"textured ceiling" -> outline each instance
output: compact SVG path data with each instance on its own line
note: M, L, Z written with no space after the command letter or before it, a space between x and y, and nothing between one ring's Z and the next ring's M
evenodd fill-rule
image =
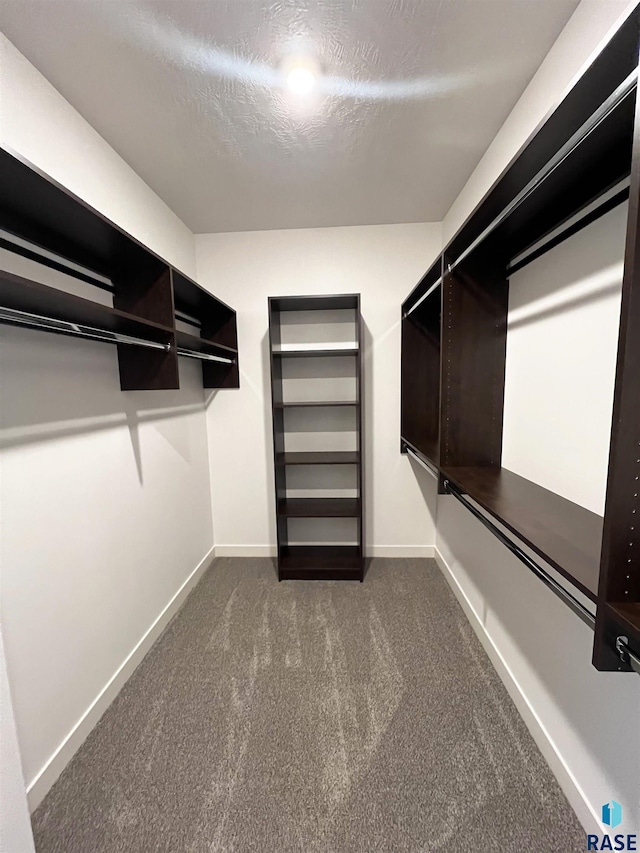
M441 220L577 5L579 0L257 0L0 0L0 26L5 34L196 233L223 231ZM316 93L307 101L293 98L283 87L282 67L291 56L311 56L322 73Z

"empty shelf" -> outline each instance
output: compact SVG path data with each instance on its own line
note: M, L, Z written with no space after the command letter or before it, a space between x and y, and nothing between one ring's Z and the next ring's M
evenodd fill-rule
M358 401L310 401L284 402L274 403L274 409L295 408L318 407L346 407L350 406L355 407L360 405Z
M112 333L136 336L154 341L169 342L173 333L173 328L137 316L57 289L7 272L2 272L0 276L0 305L5 308L43 316L74 324L89 326Z
M233 348L208 340L199 336L180 331L176 331L176 346L180 348L202 353L229 357L233 357L237 355L237 350Z
M308 451L306 452L290 452L280 453L276 455L276 464L283 465L298 465L321 464L337 465L344 464L358 464L360 457L358 451Z
M282 579L347 579L360 580L364 561L361 555L359 546L321 545L288 545L281 548L279 563Z
M347 347L338 349L334 348L327 349L325 344L322 348L314 349L301 349L278 351L273 351L273 356L282 358L289 357L301 358L302 357L335 357L352 356L358 354L359 350L357 347Z
M442 474L530 547L594 602L597 597L603 519L594 513L538 485L503 468L485 467L441 469Z
M282 517L358 517L360 513L360 498L290 498L278 500L277 514Z

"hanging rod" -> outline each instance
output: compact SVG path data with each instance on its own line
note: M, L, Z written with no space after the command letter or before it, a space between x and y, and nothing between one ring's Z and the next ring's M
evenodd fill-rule
M404 318L408 316L433 292L439 287L440 287L443 281L443 276L440 276L436 281L426 292L418 301L404 314Z
M622 662L627 663L636 673L640 675L640 658L629 648L627 636L617 636L615 647Z
M419 457L412 449L405 444L405 448L406 452L436 479L440 478L439 477L438 473L426 462Z
M220 362L222 363L233 364L235 360L210 354L177 347L177 355L187 357L194 358L199 360L208 361Z
M460 502L534 574L580 617L582 621L591 628L595 630L595 617L591 612L527 554L495 525L448 480L444 480L444 491L451 494Z
M523 189L461 254L461 255L448 265L449 273L464 260L536 190L579 146L615 109L637 86L638 78L638 68L635 68L608 98L581 126L544 166L539 171Z
M124 344L166 351L170 351L170 344L152 341L120 333L62 320L4 307L0 307L0 323L13 323L23 325L27 327L56 333L72 335L82 338L117 344Z
M627 178L611 190L603 194L597 201L586 206L579 215L574 216L523 252L511 260L507 267L508 274L512 275L602 217L621 204L629 198L630 179Z

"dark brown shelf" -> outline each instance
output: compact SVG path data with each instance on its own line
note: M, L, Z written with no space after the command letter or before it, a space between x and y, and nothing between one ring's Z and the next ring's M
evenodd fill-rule
M614 618L616 622L627 634L636 653L640 652L640 602L630 603L609 603L605 605L607 612Z
M326 517L358 517L360 513L360 500L356 498L287 498L278 500L277 513L279 517Z
M181 331L176 331L176 341L177 347L183 348L198 352L226 357L232 357L237 355L237 350L233 348L207 340L199 336L194 335Z
M315 546L311 545L293 546L288 545L281 548L280 557L280 575L282 579L361 580L363 560L358 546L345 546L327 545Z
M270 305L273 310L278 312L287 311L328 310L359 309L359 294L328 294L326 295L276 297L270 297Z
M321 464L329 465L358 464L360 460L360 454L356 451L309 451L305 452L287 452L276 454L276 465L298 465Z
M442 473L491 515L516 535L593 601L597 600L600 555L602 542L603 519L594 513L534 483L503 468L479 467L475 468L443 468Z
M79 297L31 280L3 271L0 275L0 306L82 325L89 326L109 332L125 334L159 342L169 342L173 333L173 328L148 320L142 319L132 314Z
M277 358L293 358L316 357L335 357L356 356L359 352L358 347L353 348L337 349L288 350L282 351L273 351L272 355Z
M274 409L296 408L319 407L356 407L360 405L358 401L300 401L298 402L280 402L274 403Z

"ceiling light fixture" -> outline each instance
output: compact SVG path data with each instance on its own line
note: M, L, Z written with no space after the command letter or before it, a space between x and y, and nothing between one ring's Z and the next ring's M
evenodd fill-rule
M316 85L317 77L308 65L296 65L290 69L286 75L286 84L289 91L298 96L304 96L310 94Z

